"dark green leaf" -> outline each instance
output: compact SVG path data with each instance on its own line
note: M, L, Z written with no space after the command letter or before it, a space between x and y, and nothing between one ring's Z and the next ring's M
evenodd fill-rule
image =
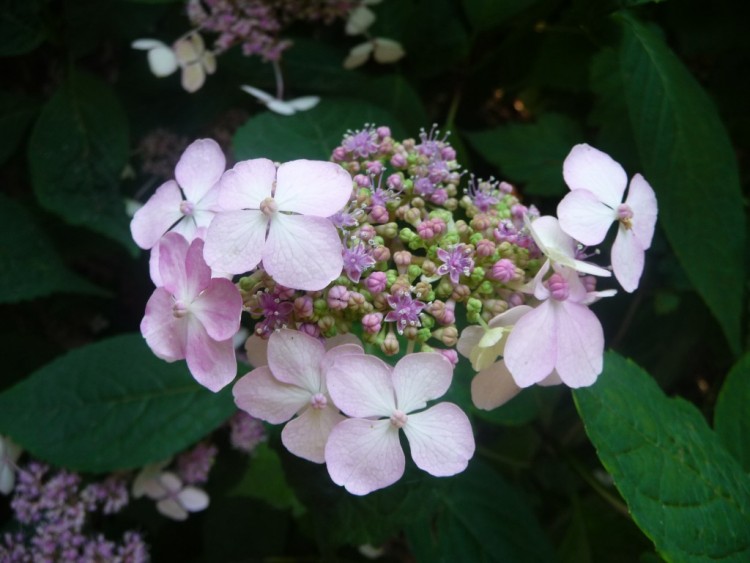
M554 560L554 554L528 505L522 497L496 473L474 458L464 473L449 479L437 486L434 494L439 498L439 510L433 523L422 522L407 528L407 537L418 561L443 562L469 561L476 562L522 562Z
M70 271L65 267L47 236L35 223L32 216L22 205L0 193L0 303L11 303L41 297L57 292L87 293L97 295L107 295L104 291Z
M716 404L714 423L716 432L724 445L731 452L744 468L746 472L750 472L750 354L746 354L732 369L723 385Z
M286 480L281 462L277 453L266 444L260 444L253 453L247 469L241 481L232 491L233 495L258 499L266 502L271 506L278 509L291 509L296 516L304 512L304 507L300 504Z
M501 1L495 0L463 0L463 4L464 10L472 26L476 31L480 32L489 30L502 24L518 13L536 3L538 0L505 0Z
M733 351L739 351L743 288L746 278L744 265L746 228L736 160L730 140L713 103L695 79L664 42L661 36L624 12L618 16L623 32L619 59L628 110L645 175L656 191L659 201L661 223L687 275L719 321Z
M40 14L41 6L41 0L0 0L0 58L25 54L38 46L45 37L43 22Z
M682 399L668 399L651 378L635 364L612 352L605 356L605 370L594 386L574 391L574 397L588 434L595 446L603 464L612 476L636 523L653 541L659 553L669 561L747 561L750 553L750 481L740 466L721 445L696 408Z
M346 99L323 99L314 109L289 116L278 115L269 111L252 118L246 124L239 128L233 139L233 149L238 160L265 157L280 162L303 158L328 160L334 148L340 144L343 135L349 129L361 129L365 123L373 123L377 125L389 125L396 139L403 136L403 131L389 112L365 102Z
M0 138L0 165L12 155L21 141L38 109L37 104L27 97L6 92L0 91L0 130L3 134Z
M74 72L44 107L34 128L29 145L29 158L33 188L40 204L46 209L60 216L70 224L85 226L119 241L133 252L138 252L130 237L123 199L119 192L119 179L128 158L128 128L125 114L112 90L105 84L86 74Z
M415 138L421 128L429 129L431 125L428 121L427 115L423 105L418 95L405 78L397 74L389 74L371 80L365 92L360 93L365 99L386 109L407 129L408 136Z
M549 113L541 115L535 123L521 124L512 124L481 132L467 134L470 144L487 160L498 167L504 179L523 184L523 192L527 194L548 196L562 194L566 190L562 175L562 163L573 146L583 140L583 134L578 124L566 116L559 114Z
M184 362L169 364L155 357L139 334L130 334L116 337L75 350L43 367L21 383L0 395L0 434L8 434L34 456L57 465L84 471L102 472L139 467L177 453L209 433L230 416L235 409L229 387L216 395L199 386L191 377Z

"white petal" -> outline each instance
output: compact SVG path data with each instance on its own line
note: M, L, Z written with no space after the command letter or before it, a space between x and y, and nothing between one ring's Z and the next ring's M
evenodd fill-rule
M316 96L306 96L293 99L288 101L289 105L297 111L306 111L311 109L317 105L320 101L320 97Z
M644 250L650 248L658 212L656 196L650 185L640 174L636 174L631 181L627 198L625 202L630 206L633 212L632 225L635 236Z
M586 144L580 144L573 147L563 164L563 174L566 182L571 190L585 189L591 192L601 201L613 209L620 205L627 183L627 176L622 166L605 153Z
M370 9L363 5L359 5L350 12L348 20L345 27L345 31L347 35L359 35L368 29L374 22L376 18L375 14Z
M189 93L193 93L200 89L204 83L206 75L203 66L198 62L183 67L181 78L182 87Z
M369 41L358 45L351 49L349 54L343 63L343 68L350 70L358 67L364 64L369 59L370 55L374 49L374 44Z
M157 48L169 48L166 44L161 41L154 39L144 38L142 39L137 39L131 43L131 48L139 50L149 50Z
M325 354L325 349L323 345L318 339L296 330L283 329L270 335L267 352L268 365L274 375L280 382L290 384L307 390L311 395L321 392L321 377L320 366Z
M595 314L585 306L567 300L563 302L554 303L557 319L557 329L556 333L557 349L556 370L563 382L568 386L574 388L588 386L594 383L601 372L603 364L604 338L601 324Z
M239 162L232 169L227 171L221 178L220 183L219 205L222 211L245 209L260 209L260 204L264 199L272 196L273 187L276 179L276 168L271 160L264 158L258 158Z
M330 162L306 160L296 160L280 165L277 174L277 184L274 198L279 206L278 210L322 217L329 217L341 210L351 197L353 185L351 175L338 164Z
M381 360L371 355L356 354L348 356L340 356L326 372L326 379L328 390L333 401L338 408L347 415L357 417L390 417L396 407L395 394L391 377L391 368Z
M185 509L176 499L169 498L157 502L157 510L163 515L173 520L180 521L187 519L188 513Z
M282 383L275 378L268 366L262 366L253 370L239 379L233 388L234 400L238 407L254 417L274 424L278 424L288 421L298 412L309 404L310 392L296 386Z
M528 387L546 378L554 369L557 356L557 340L556 335L558 331L556 316L549 299L542 303L532 311L523 316L516 324L508 337L505 349L504 362L519 387Z
M184 508L190 512L196 512L204 510L209 506L209 497L206 492L195 487L189 486L186 487L177 494L177 499Z
M495 363L479 372L473 379L471 385L471 389L472 401L477 408L485 410L491 410L504 404L517 395L522 390L516 384L512 376L505 365L503 361Z
M572 191L565 196L558 206L557 211L560 226L564 232L585 245L596 245L603 241L612 223L617 217L617 211L605 205L592 193L587 190L580 189Z
M282 100L275 99L270 101L266 104L269 110L273 111L275 113L288 116L296 113L295 108L288 103Z
M226 162L224 154L217 142L212 139L197 139L187 147L181 156L175 168L175 178L185 193L187 199L195 204L203 199L219 180L224 172Z
M253 96L263 103L266 104L270 102L275 99L274 97L264 91L254 87L248 85L244 85L239 87L247 93Z
M405 51L400 43L394 40L385 38L377 38L373 41L375 43L373 56L376 61L381 64L386 64L393 63L401 59L405 55Z
M426 406L426 402L442 396L448 389L452 380L453 368L450 362L439 353L427 353L421 352L404 356L395 366L392 375L393 386L395 391L397 408L406 414Z
M242 210L222 213L216 215L207 232L204 250L204 256L207 262L213 269L234 274L242 274L255 268L260 261L264 248L268 219L263 213L257 210Z
M325 463L325 445L334 426L346 418L334 407L330 405L322 409L308 408L298 417L287 423L282 432L281 438L284 445L292 454L315 463Z
M645 264L645 251L642 247L640 241L635 237L633 229L627 229L620 224L611 252L612 267L616 278L625 291L631 293L637 289Z
M472 429L467 416L460 408L451 403L441 403L425 411L410 415L406 424L403 428L409 442L412 457L417 466L435 476L452 476L464 470L475 451L475 444Z
M165 46L163 47L159 47L149 50L147 57L150 69L153 74L158 77L164 77L170 75L176 71L178 67L177 59L173 51L169 48Z
M395 482L404 474L405 460L399 440L398 431L387 419L378 421L359 419L346 419L333 428L325 448L325 459L330 476L335 483L344 486L351 494L364 495L375 490L383 488Z
M321 290L341 274L343 266L342 247L337 230L329 220L321 217L279 214L275 215L271 221L267 239L262 251L263 266L276 282L290 288L312 291ZM213 228L220 216L211 224Z

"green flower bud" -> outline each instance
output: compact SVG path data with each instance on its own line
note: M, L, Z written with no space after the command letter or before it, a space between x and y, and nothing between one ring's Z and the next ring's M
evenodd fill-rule
M482 302L478 299L473 297L468 299L467 304L467 311L470 313L479 313L482 308Z
M426 342L431 336L431 332L429 328L425 328L423 327L417 331L416 340L421 343Z
M474 269L469 279L475 284L480 283L484 280L485 274L484 268L478 266L474 268Z
M422 315L421 318L422 326L427 329L430 329L434 327L436 321L435 320L431 315Z
M419 236L412 230L407 227L402 229L399 233L399 237L403 242L407 244L416 239L418 240Z
M470 323L475 324L479 324L481 316L480 313L476 312L467 312L467 321Z
M328 307L327 303L325 299L320 298L315 300L313 304L313 309L315 314L319 315L323 315L328 312Z
M422 275L422 271L420 267L416 264L412 264L408 266L407 272L410 281L412 282L420 276Z
M484 238L484 236L480 233L475 233L470 236L469 241L472 244L476 246L478 242Z
M480 294L488 296L493 294L495 290L492 284L489 280L484 280L478 287L476 291Z

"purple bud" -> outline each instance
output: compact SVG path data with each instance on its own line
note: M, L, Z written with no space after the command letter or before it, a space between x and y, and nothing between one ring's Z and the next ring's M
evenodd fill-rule
M379 137L383 138L391 136L391 131L389 127L385 126L381 126L376 129L376 131Z
M356 174L353 179L356 184L360 187L365 188L369 188L372 184L371 179L369 176L362 174Z
M563 301L567 299L569 295L569 285L566 279L560 273L554 273L548 280L547 284L552 297L553 298L558 301Z
M334 310L341 310L346 309L348 305L349 293L346 287L341 285L336 285L329 290L327 298L327 303L330 308Z
M306 295L297 298L294 302L294 307L295 315L300 318L306 318L311 316L313 312L313 301L311 297Z
M402 168L406 167L407 163L406 158L401 154L395 154L390 161L391 165L396 168Z
M377 161L371 161L366 164L366 168L369 173L377 175L383 173L383 166L381 162Z
M444 357L455 367L458 363L459 358L458 357L456 350L450 349L437 349L435 350Z
M482 239L477 242L476 247L476 252L477 256L482 258L492 256L496 249L495 244L491 241L487 239Z
M366 289L373 294L377 294L382 292L386 289L387 285L387 278L385 272L378 271L371 274L365 279L363 284Z
M320 337L320 327L316 324L308 323L304 323L299 326L299 331L309 335L316 338Z
M374 206L371 211L370 214L373 223L378 224L384 224L390 222L390 217L388 212L386 208L382 206Z
M430 196L430 200L437 205L444 205L448 198L448 194L446 190L441 188L434 191L434 193Z
M497 280L506 283L512 280L516 274L516 268L514 263L511 260L503 258L495 263L492 268L492 277Z
M381 329L381 324L383 317L382 313L371 313L366 315L362 319L362 323L364 331L369 334L374 334L378 333Z
M394 190L399 191L403 188L403 182L402 178L400 174L391 174L386 181L388 187Z

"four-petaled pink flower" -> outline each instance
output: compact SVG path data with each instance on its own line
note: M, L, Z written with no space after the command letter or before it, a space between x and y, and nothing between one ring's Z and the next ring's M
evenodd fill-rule
M211 271L203 259L203 240L198 238L189 243L178 233L167 233L158 244L160 278L163 286L156 289L147 303L145 315L140 326L142 334L156 356L169 362L185 358L191 373L199 383L216 392L233 380L236 374L236 361L232 339L239 329L242 306L242 299L236 286L226 279L211 277Z
M209 504L209 497L204 491L193 486L185 486L180 478L172 472L157 472L149 474L141 472L133 486L133 492L135 497L147 496L153 500L157 501L157 510L163 515L174 520L181 521L187 519L189 513L205 510Z
M313 462L324 463L324 447L332 428L344 418L330 399L326 384L327 373L332 362L340 355L363 354L362 348L354 344L343 344L326 351L324 345L317 339L296 330L283 329L272 334L268 340L267 355L268 365L258 367L238 380L233 389L236 405L252 416L274 424L280 424L288 421L297 414L296 418L287 423L281 434L282 442L291 453Z
M336 163L302 160L285 163L277 169L271 160L262 158L239 162L221 178L219 202L223 210L211 223L206 236L205 255L207 263L213 268L234 274L240 274L252 270L262 261L263 267L276 282L290 288L306 290L320 290L341 274L343 265L341 240L335 227L328 217L342 209L351 196L352 182L350 175Z
M353 494L363 495L396 482L404 474L405 458L399 440L399 430L403 429L409 442L413 460L418 467L435 476L449 476L464 471L476 448L468 416L453 403L441 403L421 412L413 413L425 407L427 401L441 397L450 386L453 368L449 361L438 353L416 353L404 357L392 368L372 355L341 355L327 373L328 389L335 404L346 414L352 417L341 422L332 430L325 448L325 459L331 479Z
M175 168L175 180L170 180L160 186L153 195L135 214L130 226L133 239L141 248L150 249L158 242L162 235L170 229L183 235L189 241L193 241L200 228L207 228L217 211L218 189L217 183L225 169L225 157L219 145L211 139L198 139L186 148ZM180 188L184 194L184 200Z
M571 190L558 205L558 214L561 227L570 235L586 245L594 245L603 241L612 222L619 221L618 232L611 251L612 268L618 281L627 292L633 292L637 287L644 268L644 252L650 247L654 232L658 209L654 190L640 174L636 174L631 180L627 198L622 202L627 183L627 175L621 166L606 154L586 144L575 145L565 160L563 167L564 178Z
M586 306L591 300L577 272L570 268L555 265L555 270L548 280L536 284L534 294L542 303L516 320L514 328L508 336L504 351L504 361L518 386L527 387L545 380L555 370L564 384L574 388L592 385L603 368L604 339L602 326L595 314ZM540 272L539 280L550 270L547 261Z

